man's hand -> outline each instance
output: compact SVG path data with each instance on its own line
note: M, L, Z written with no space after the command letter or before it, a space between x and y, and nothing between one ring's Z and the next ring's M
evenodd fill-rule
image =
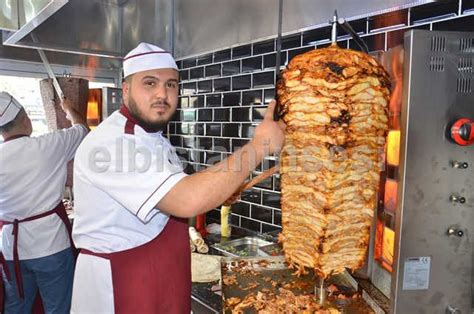
M63 98L61 102L61 106L64 111L67 111L72 109L73 111L74 109L73 104L69 99L65 98Z
M64 110L66 114L66 118L71 121L72 124L81 124L88 128L86 117L83 117L80 112L78 112L75 108L73 104L69 99L65 98L61 101L61 106L63 110Z
M276 105L276 101L272 100L269 105L265 113L264 120L257 126L253 140L251 142L254 146L265 151L266 154L272 154L280 151L283 145L284 139L284 133L286 125L283 121L273 121L273 112Z
M73 114L77 112L73 105L73 104L69 99L65 98L63 98L61 102L61 106L63 110L66 114L66 118L70 121L72 122L72 118Z

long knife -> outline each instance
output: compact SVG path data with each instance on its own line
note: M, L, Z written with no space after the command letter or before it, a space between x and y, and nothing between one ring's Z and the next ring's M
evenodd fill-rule
M277 85L277 83L280 78L280 73L281 53L281 49L282 27L282 18L283 4L283 0L279 0L278 13L278 34L276 44L277 51L276 54L276 65L275 78L275 82L274 86L276 91ZM273 120L278 121L280 117L279 116L279 107L278 103L277 103L274 108L273 116Z
M64 94L54 73L51 67L43 50L39 49L37 49L38 52L43 63L45 67L49 77L52 78L53 84L53 86L60 100L64 99Z
M64 100L64 94L60 86L48 60L43 50L41 49L37 49L39 55L44 65L49 77L51 78L53 82L53 86L60 100ZM38 40L35 34L31 33L30 35L33 41L33 42L38 43Z

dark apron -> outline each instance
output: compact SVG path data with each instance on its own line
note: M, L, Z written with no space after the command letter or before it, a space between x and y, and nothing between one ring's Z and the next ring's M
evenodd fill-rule
M81 248L80 254L92 255L108 259L111 265L115 313L171 313L190 313L191 307L191 259L189 247L189 236L187 220L176 218L171 216L163 231L155 238L146 244L127 250L111 253L95 253Z
M12 222L8 221L0 221L1 226L12 224L13 226L14 243L13 244L13 259L15 275L16 282L19 296L23 299L24 298L23 283L21 273L20 260L18 252L19 224L24 222L36 220L42 218L53 215L57 214L66 227L68 232L71 248L76 257L76 250L72 238L71 234L72 230L72 226L69 220L63 203L61 200L56 207L49 211L40 214L25 218L20 220L16 219ZM11 280L11 276L4 257L2 253L0 253L0 261L9 282Z
M74 245L71 234L72 230L72 226L69 220L63 203L60 201L58 205L53 209L44 213L33 216L20 220L15 219L13 222L5 221L0 221L0 225L3 227L4 225L13 224L13 233L14 237L13 252L13 259L16 283L17 285L18 295L23 299L24 297L23 284L21 272L20 261L18 253L19 224L27 221L31 221L49 216L55 214L59 216L59 217L65 225L67 229L70 241L71 248L73 251L74 256L77 256L77 251ZM40 314L44 313L40 296L37 293L33 308L33 314ZM0 263L9 282L11 279L10 272L3 254L0 251ZM3 281L0 279L1 284L0 289L0 311L3 312L4 302L4 290Z

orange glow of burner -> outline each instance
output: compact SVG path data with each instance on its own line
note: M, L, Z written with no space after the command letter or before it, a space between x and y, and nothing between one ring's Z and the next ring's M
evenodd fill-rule
M394 250L395 232L391 229L385 226L383 222L377 219L376 230L375 243L374 258L383 268L389 272L392 272Z
M387 163L390 165L394 166L398 166L399 164L400 148L400 130L390 130L388 134L387 141Z
M88 124L91 129L95 128L100 122L101 120L101 89L90 89L89 92L87 111L87 120Z
M391 272L391 267L393 264L394 247L395 237L395 232L391 229L387 227L384 227L383 240L383 260L390 265L390 270Z
M384 205L384 209L389 212L394 213L396 212L397 204L397 196L398 184L395 180L387 179L385 183Z

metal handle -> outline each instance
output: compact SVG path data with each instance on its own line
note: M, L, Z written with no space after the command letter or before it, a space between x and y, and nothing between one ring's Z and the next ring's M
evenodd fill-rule
M463 197L457 194L452 194L450 197L450 201L454 203L457 203L464 204L466 201L465 197Z
M369 51L368 46L355 31L349 23L343 18L339 18L337 12L337 10L334 11L333 19L328 22L332 26L331 31L331 42L333 45L336 44L337 38L337 25L340 25L343 30L350 34L356 44L361 48L363 52L368 53Z
M351 35L355 43L361 48L363 52L368 53L369 51L367 44L365 43L355 31L349 23L343 18L338 18L338 22L344 30L345 31Z

